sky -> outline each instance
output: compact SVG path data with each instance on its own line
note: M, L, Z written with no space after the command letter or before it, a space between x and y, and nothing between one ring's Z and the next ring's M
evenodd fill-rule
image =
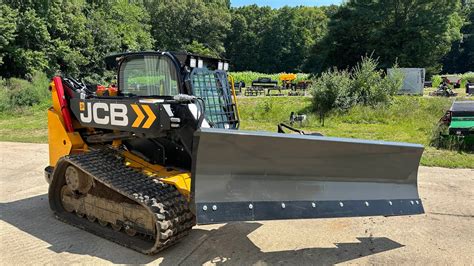
M282 7L286 5L291 6L297 6L301 5L308 6L321 6L335 4L339 4L343 2L343 0L231 0L231 6L238 7L246 5L256 4L259 6L270 6L274 8L278 8Z

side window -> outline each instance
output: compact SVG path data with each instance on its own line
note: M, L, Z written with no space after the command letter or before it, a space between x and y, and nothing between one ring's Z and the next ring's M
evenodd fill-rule
M179 94L176 69L169 58L152 55L146 55L131 58L121 64L120 73L120 79L119 88L121 92L126 95L149 96L171 96Z

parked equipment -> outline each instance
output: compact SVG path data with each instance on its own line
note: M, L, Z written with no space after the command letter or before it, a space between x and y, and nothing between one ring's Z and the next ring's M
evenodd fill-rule
M306 92L312 84L312 81L308 80L297 81L295 88L289 91L288 95L291 96L302 96L306 95Z
M453 75L449 75L447 76L446 77L446 78L449 84L451 84L456 90L456 88L460 88L461 86L461 77Z
M54 77L50 87L53 105L48 110L49 152L49 165L44 172L49 185L49 204L56 216L63 221L144 253L153 254L174 244L188 234L193 225L237 221L339 217L408 215L424 213L417 189L417 172L423 149L422 145L401 143L237 130L240 124L235 97L225 69L226 60L185 53L157 52L137 52L112 55L106 58L106 66L117 71L117 95L99 95L92 87L67 77Z
M279 80L280 80L282 84L282 88L285 89L289 90L294 89L296 85L295 82L297 78L297 75L295 74L290 74L284 73L279 75Z
M450 86L450 82L448 78L444 76L442 78L442 82L437 89L438 90L429 93L430 96L437 96L452 97L457 96L457 93L456 93L452 90Z
M234 85L235 91L237 95L241 95L242 93L242 91L245 87L245 82L243 81L237 81L239 82L234 82Z
M245 92L245 96L253 96L264 95L265 93L265 89L269 90L268 91L276 89L277 90L281 90L278 86L278 82L271 79L272 78L266 77L260 77L256 80L253 80L250 88L247 88Z
M474 95L474 81L470 80L469 79L466 83L466 92L467 96L471 96Z
M440 120L438 126L440 134L439 139L435 142L436 146L444 148L455 148L468 149L474 152L474 101L455 101L446 113Z
M283 73L285 74L280 74L279 78L282 83L282 88L288 90L289 90L288 95L289 96L303 96L306 94L306 90L308 89L312 82L308 80L304 80L296 82L297 76L297 74L289 74Z
M290 117L290 125L292 125L297 122L298 122L301 127L304 121L306 121L307 116L303 114L296 114L295 112L291 112Z

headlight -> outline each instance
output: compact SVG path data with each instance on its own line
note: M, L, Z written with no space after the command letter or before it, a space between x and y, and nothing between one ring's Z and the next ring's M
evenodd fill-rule
M190 60L190 66L191 68L195 68L196 66L196 59L191 57Z

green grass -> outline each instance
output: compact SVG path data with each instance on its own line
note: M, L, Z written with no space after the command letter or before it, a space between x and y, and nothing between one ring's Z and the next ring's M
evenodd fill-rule
M307 114L308 118L301 128L308 132L320 132L327 136L329 136L418 143L425 145L425 151L421 161L421 165L455 168L474 168L474 153L469 153L443 150L439 150L428 146L433 130L437 122L450 106L453 99L429 97L398 96L390 106L382 106L375 109L368 107L357 107L344 114L334 113L327 117L324 127L320 125L319 118L310 112L311 97L239 97L238 101L241 118L241 128L249 130L263 130L276 132L278 123L288 121L291 111L301 114ZM15 112L6 112L0 113L0 141L7 141L47 143L47 117L46 112L49 102L29 108L20 109Z
M14 111L0 113L0 141L30 142L37 143L45 143L48 141L47 124L47 109L50 103L45 103L29 108L25 108Z
M474 168L474 153L469 153L444 150L438 150L428 146L435 125L452 103L452 99L405 96L398 96L390 106L382 106L377 108L363 107L355 107L347 113L333 113L326 119L324 127L319 124L319 117L312 114L310 110L311 98L307 97L242 97L238 99L242 124L241 129L276 131L276 125L281 122L288 121L291 111L301 114L308 114L307 120L300 128L308 132L319 132L327 136L357 138L376 140L394 141L423 144L426 148L421 161L421 165L455 168Z

